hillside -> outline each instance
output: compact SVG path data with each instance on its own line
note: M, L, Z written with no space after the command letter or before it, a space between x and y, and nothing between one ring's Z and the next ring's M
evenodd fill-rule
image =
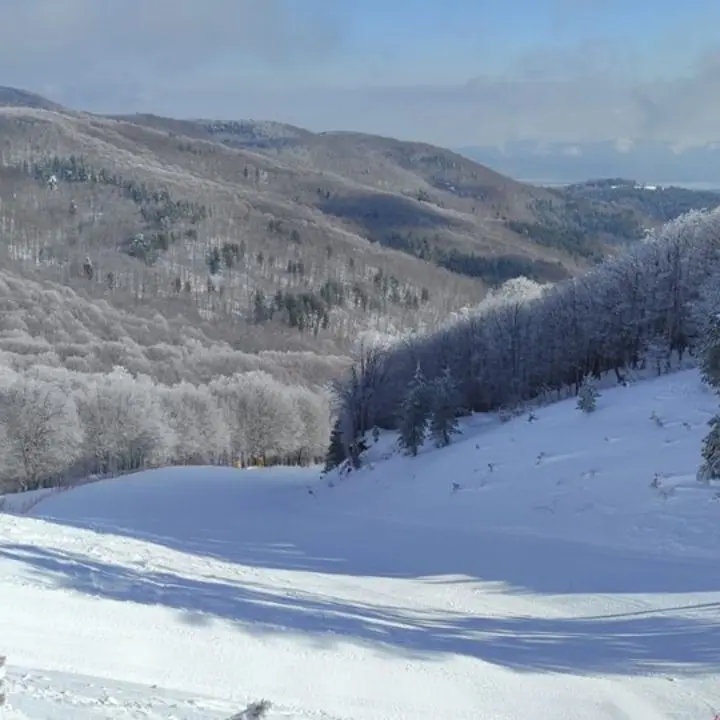
M394 248L432 261L456 272L492 281L510 279L518 273L517 240L543 250L540 258L558 262L568 271L604 255L607 243L632 241L640 236L640 220L623 210L618 211L605 202L577 201L551 190L519 183L461 155L436 146L353 132L324 132L315 134L292 126L266 122L175 121L146 115L131 117L134 122L222 142L228 146L255 150L303 171L313 167L332 177L340 176L362 186L363 191L320 199L320 210L353 222L364 234ZM441 234L439 238L418 231L406 214L418 212L405 199L421 200L437 216L437 210L450 209L474 226L473 241L461 242ZM525 270L527 276L540 280L558 280L559 271L540 263ZM500 269L487 267L477 257L506 256ZM402 196L392 200L387 194Z
M11 107L21 107L39 109L57 112L70 112L65 108L35 93L12 87L0 86L0 106Z
M633 210L637 214L650 220L650 226L658 226L692 210L712 210L720 206L720 192L708 190L691 190L686 188L671 186L651 186L641 185L637 181L620 178L611 178L572 184L561 189L568 198L587 200L597 200Z
M521 275L547 283L579 273L619 246L639 238L642 226L654 222L635 207L524 185L442 148L355 133L318 133L270 122L167 119L154 116L104 117L68 110L27 92L5 88L0 91L0 395L4 408L0 423L8 441L0 447L0 486L25 489L110 472L174 463L250 464L311 462L323 455L328 439L328 383L342 376L367 340L423 336L476 308L500 282ZM384 396L390 404L405 390L403 374ZM109 432L104 403L123 407ZM35 446L38 457L28 461L25 448ZM395 407L381 421L396 420ZM47 417L48 402L58 413ZM22 411L28 403L39 415Z
M322 339L333 352L346 352L348 341L367 329L385 332L431 327L453 310L476 303L489 286L521 274L541 281L556 280L574 273L603 254L609 242L638 237L637 226L603 203L569 203L555 192L520 184L449 151L422 144L348 133L315 133L272 123L173 120L144 115L111 118L70 111L23 91L0 91L0 225L8 264L22 273L53 280L124 307L139 302L163 315L170 312L192 317L192 325L216 327L220 319L236 323L230 336L252 336L248 347L314 349Z
M40 496L12 496L8 505L26 513L0 515L0 605L3 609L2 652L8 656L7 720L225 718L262 696L274 703L267 720L435 720L439 718L517 720L530 716L543 720L710 720L720 709L720 599L718 487L696 482L701 440L717 403L692 370L602 390L595 414L579 414L573 399L538 409L536 423L487 415L464 419L461 434L448 449L424 449L416 459L397 455L394 434L382 434L359 473L319 477L316 469L238 471L225 468L170 468Z

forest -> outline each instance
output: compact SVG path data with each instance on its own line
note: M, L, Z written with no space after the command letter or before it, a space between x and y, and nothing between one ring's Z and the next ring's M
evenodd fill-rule
M653 362L660 371L669 367L671 358L697 354L703 344L709 322L720 309L720 209L708 212L694 211L676 219L581 276L552 285L519 284L520 292L493 295L471 314L427 335L417 335L384 347L366 347L347 378L337 386L338 411L328 463L331 467L347 458L358 465L365 433L375 428L396 428L407 422L407 412L413 409L407 398L416 395L419 371L427 384L451 377L457 400L455 414L511 410L537 398L560 399L571 389L577 393L587 378L613 372L622 383L628 370Z

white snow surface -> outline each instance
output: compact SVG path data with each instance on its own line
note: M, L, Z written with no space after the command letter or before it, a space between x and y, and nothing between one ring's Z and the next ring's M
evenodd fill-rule
M67 492L45 495L23 512L0 514L0 654L8 655L8 720L223 719L261 697L274 702L268 718L335 720L522 720L711 720L720 709L720 487L695 480L702 438L718 403L693 370L603 391L595 414L581 414L571 400L537 410L535 423L523 416L504 424L494 417L471 417L451 448L425 448L416 459L398 455L388 433L369 451L369 462L360 472L322 477L318 469L171 468L88 484Z

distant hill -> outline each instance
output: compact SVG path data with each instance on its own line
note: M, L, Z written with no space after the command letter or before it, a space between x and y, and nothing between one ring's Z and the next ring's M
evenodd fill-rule
M692 210L710 210L720 206L720 191L702 190L691 190L683 187L654 185L643 185L634 180L619 178L611 178L572 184L563 188L562 192L568 197L585 200L590 199L630 208L657 224L662 224Z
M11 107L22 107L38 109L60 112L69 112L66 108L43 97L34 93L12 87L0 86L0 106Z
M431 145L353 132L314 133L288 125L266 122L179 121L141 114L130 118L133 122L260 153L304 173L320 171L328 183L343 181L328 198L328 188L321 188L312 202L325 214L350 222L361 234L390 247L429 260L457 272L491 282L508 279L522 272L538 280L555 280L602 256L608 245L636 239L642 235L639 220L604 203L578 203L553 190L517 182L457 153Z

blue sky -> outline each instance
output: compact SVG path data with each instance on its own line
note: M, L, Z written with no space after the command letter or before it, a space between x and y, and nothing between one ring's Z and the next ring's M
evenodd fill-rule
M586 63L624 60L624 68L638 76L674 74L691 65L700 50L720 45L720 1L711 0L517 0L513 3L501 0L367 0L358 3L347 0L294 0L291 12L314 17L333 28L337 38L328 56L301 59L288 74L287 68L270 67L258 76L277 84L300 81L308 85L401 84L457 84L479 74L512 74L547 57L562 68L568 58L586 57Z

